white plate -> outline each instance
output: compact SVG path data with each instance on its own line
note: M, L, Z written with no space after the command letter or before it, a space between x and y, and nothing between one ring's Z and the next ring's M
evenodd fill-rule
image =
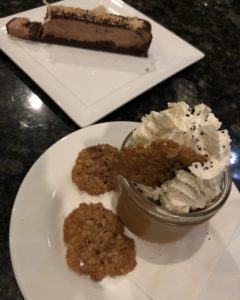
M240 272L235 263L239 258L229 255L228 243L234 232L240 232L235 230L239 223L239 193L234 185L228 201L223 208L210 222L197 227L185 238L173 244L159 245L149 244L134 237L137 254L137 267L126 276L105 279L99 283L92 282L87 276L78 276L67 267L65 259L65 248L62 231L64 218L83 201L101 201L105 206L114 205L115 192L110 192L98 197L90 197L85 193L81 193L71 181L71 171L78 153L82 148L100 143L107 143L119 148L126 135L138 124L131 122L114 122L95 125L77 131L62 139L47 150L35 163L26 176L18 192L13 208L10 227L10 250L13 267L16 278L25 300L67 300L108 299L125 300L136 299L142 300L157 299L181 299L188 300L199 299L197 295L202 291L201 295L212 295L201 299L229 299L227 290L233 286L232 295L237 296L230 299L237 299L240 291L239 284ZM214 270L221 255L226 252L222 263L230 268L223 268L220 260L220 267ZM233 248L231 253L240 249L240 237L237 247ZM207 284L209 279L214 282L213 286ZM219 268L224 271L219 273ZM233 283L232 277L236 278Z
M204 54L177 36L149 18L120 0L68 0L60 2L66 5L79 6L83 8L94 8L100 3L106 6L110 12L118 14L142 17L148 20L152 24L153 40L149 52L149 58L140 58L131 56L107 53L57 45L50 45L21 40L7 35L5 25L11 18L23 16L33 20L42 21L47 7L41 7L0 19L0 46L3 51L38 84L79 126L86 126L96 121L153 86L202 58Z
M92 126L72 133L55 144L40 157L29 171L20 188L16 198L12 213L10 228L10 250L13 267L16 278L25 300L44 300L105 299L134 299L147 300L148 298L125 276L113 279L105 279L100 283L94 283L87 277L77 275L68 268L65 261L65 249L62 232L64 218L71 210L79 205L81 197L80 193L71 180L71 170L80 149L93 144L102 143L108 143L116 146L120 145L126 135L135 127L137 123L127 122L106 123ZM108 193L103 196L107 199L115 194Z

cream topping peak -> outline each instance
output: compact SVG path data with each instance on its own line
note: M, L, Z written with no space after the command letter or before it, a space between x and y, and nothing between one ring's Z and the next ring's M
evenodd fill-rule
M191 109L187 103L183 102L178 102L176 103L168 103L168 109L158 112L153 111L148 115L144 116L141 123L136 129L133 134L134 142L147 144L156 139L171 139L186 146L189 146L199 153L206 156L207 160L205 164L193 163L188 169L199 178L204 179L211 179L217 176L230 162L230 144L231 140L227 130L220 130L221 123L214 115L209 107L202 103Z

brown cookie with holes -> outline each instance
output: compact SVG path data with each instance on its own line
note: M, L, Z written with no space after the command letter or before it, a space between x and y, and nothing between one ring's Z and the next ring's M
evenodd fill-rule
M114 190L116 187L116 165L119 159L119 150L112 146L106 144L97 145L88 147L82 150L79 154L75 164L72 171L72 179L77 185L79 189L86 192L91 195L98 195L108 191Z
M176 170L185 169L194 162L205 162L206 158L200 154L196 153L192 148L177 143L172 140L162 139L158 139L151 142L150 145L146 146L142 144L136 144L125 147L121 149L121 163L118 170L119 173L128 179L148 186L161 186L166 181L174 177Z
M71 269L80 274L85 274L90 275L91 279L98 281L107 276L112 276L123 275L133 270L136 265L134 241L123 234L124 227L120 219L109 210L104 208L101 203L95 204L87 204L83 203L66 218L64 224L64 240L67 245L67 250L66 259L68 264Z
M85 191L91 195L98 195L116 189L117 175L121 175L132 181L149 186L161 186L165 181L174 178L176 170L185 169L194 162L205 162L206 158L200 154L196 153L192 148L181 145L171 140L158 139L153 141L150 145L136 144L124 147L120 150L112 146L105 144L89 147L82 150L79 154L72 172L72 180L78 185L79 189Z

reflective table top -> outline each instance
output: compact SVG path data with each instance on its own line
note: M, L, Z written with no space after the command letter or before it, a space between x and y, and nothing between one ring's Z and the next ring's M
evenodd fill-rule
M142 116L153 110L159 111L166 108L167 102L183 100L192 105L203 102L211 107L216 116L222 121L224 128L228 129L232 140L232 149L231 168L233 181L240 189L240 91L239 87L240 71L240 46L239 41L240 19L240 2L236 0L204 0L198 1L184 0L180 1L156 0L143 1L127 0L126 2L172 31L205 53L205 58L196 63L147 91L97 122L126 121L139 121ZM31 166L46 149L61 138L79 128L47 95L36 83L7 57L4 53L0 50L0 134L1 138L0 149L0 209L1 213L0 226L0 262L1 266L0 287L0 299L23 299L13 275L9 252L8 237L11 211L17 191L24 177ZM0 18L42 5L42 1L21 0L17 1L0 1Z

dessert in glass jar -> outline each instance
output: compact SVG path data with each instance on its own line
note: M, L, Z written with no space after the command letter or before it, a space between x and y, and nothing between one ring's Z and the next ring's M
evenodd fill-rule
M128 135L122 144L122 148L135 144L150 145L153 140L171 140L181 145L190 147L199 154L205 157L205 162L194 162L186 168L177 170L172 177L159 186L148 186L131 181L122 176L117 176L120 189L120 196L117 209L118 214L126 226L139 237L154 242L171 242L184 236L196 225L208 220L215 215L224 204L231 192L231 175L229 170L230 152L230 140L227 130L221 130L221 122L215 117L210 108L203 104L199 104L192 109L184 102L168 103L168 109L160 112L153 112L142 118L142 121L136 129Z

